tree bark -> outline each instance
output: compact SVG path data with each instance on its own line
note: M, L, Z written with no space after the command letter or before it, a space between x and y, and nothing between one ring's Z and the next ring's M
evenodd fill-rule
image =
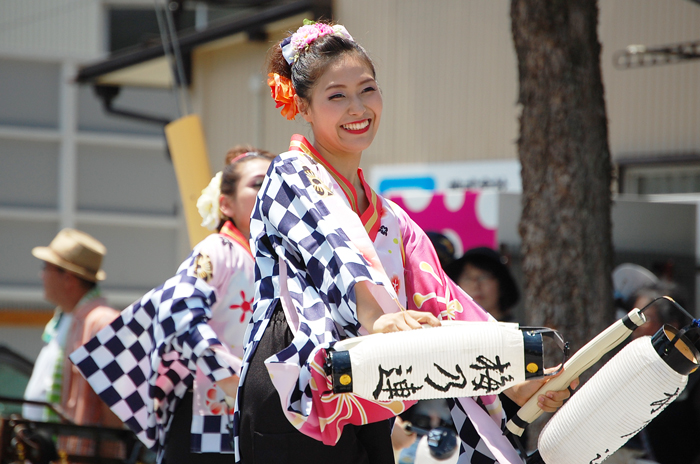
M519 229L522 240L525 314L528 324L546 326L558 330L570 344L573 353L613 321L611 218L611 167L603 86L600 65L601 48L597 35L598 6L596 0L511 0L512 30L519 68L519 102L522 106L518 151L522 167L523 209Z

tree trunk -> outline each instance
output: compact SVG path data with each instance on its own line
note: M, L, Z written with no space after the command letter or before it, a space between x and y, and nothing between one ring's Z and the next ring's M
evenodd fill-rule
M557 329L571 345L573 353L613 321L611 218L611 168L603 87L600 66L601 47L597 35L598 2L592 0L511 0L512 29L519 68L519 102L522 106L518 150L522 166L523 208L519 231L522 238L523 268L525 282L524 299L527 323Z

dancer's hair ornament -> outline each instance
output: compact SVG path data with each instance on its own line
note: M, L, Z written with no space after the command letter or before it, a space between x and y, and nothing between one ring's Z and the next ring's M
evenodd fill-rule
M355 41L343 25L336 25L332 26L328 24L319 22L315 22L305 19L304 24L294 33L283 41L280 45L283 56L289 65L291 66L298 60L300 53L308 48L311 43L318 39L327 35L334 35L348 39L346 40Z
M299 111L294 98L296 94L292 82L287 78L276 73L269 73L267 83L271 90L271 95L276 103L276 108L282 107L281 114L289 120L293 120Z
M315 40L328 35L335 35L354 42L354 40L343 25L330 25L325 23L315 22L305 19L303 25L294 33L285 39L280 45L284 59L291 67L297 61L301 52L307 49ZM275 73L269 73L267 83L271 90L272 97L276 102L276 108L282 107L281 114L289 120L293 120L299 111L294 98L296 92L290 79Z
M223 217L220 207L219 198L221 194L220 190L222 175L222 171L219 171L211 180L208 186L203 189L201 194L197 201L196 206L200 215L203 220L201 225L209 230L215 231Z

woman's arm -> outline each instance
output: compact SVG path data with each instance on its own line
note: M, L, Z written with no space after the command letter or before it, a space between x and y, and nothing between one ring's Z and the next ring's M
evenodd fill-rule
M407 301L407 308L425 312L429 312L443 320L485 321L494 319L480 307L459 287L447 276L442 268L434 247L424 231L396 204L389 202L390 206L397 216L401 227L405 259L404 267L405 285Z

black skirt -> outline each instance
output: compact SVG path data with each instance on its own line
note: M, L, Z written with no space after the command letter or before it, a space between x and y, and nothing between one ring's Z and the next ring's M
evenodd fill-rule
M234 460L234 454L206 453L193 453L190 451L191 441L191 431L193 404L193 395L192 391L188 391L178 405L174 414L172 421L166 440L164 455L163 464L232 464Z
M239 402L241 423L239 429L239 450L242 464L306 464L310 462L326 462L336 464L394 464L394 456L391 444L391 424L388 420L361 426L345 425L339 442L334 446L329 446L303 434L293 427L283 413L279 396L270 379L264 360L288 347L292 342L293 336L279 302L250 362L240 394Z

